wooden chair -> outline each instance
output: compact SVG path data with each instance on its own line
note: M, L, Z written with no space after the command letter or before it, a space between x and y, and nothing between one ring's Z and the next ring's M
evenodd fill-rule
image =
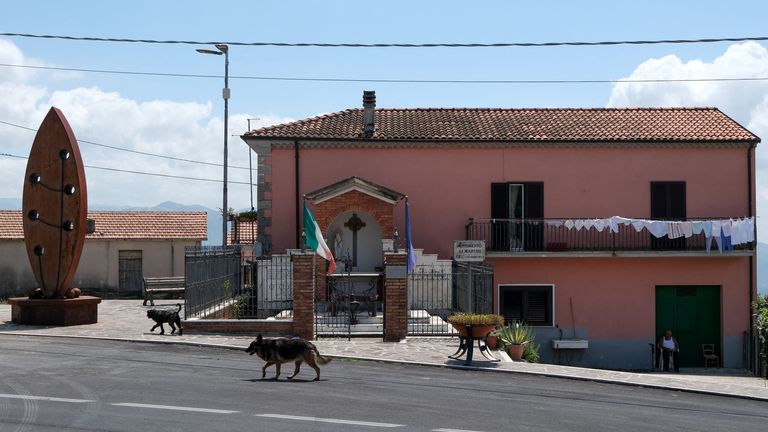
M714 344L702 344L702 349L704 360L705 368L708 368L711 363L714 362L715 367L719 369L719 356L715 353L715 349Z

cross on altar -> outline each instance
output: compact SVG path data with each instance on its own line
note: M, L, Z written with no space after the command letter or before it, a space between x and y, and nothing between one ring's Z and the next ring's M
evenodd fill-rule
M348 228L352 231L353 236L352 243L352 266L357 268L357 232L361 229L367 225L358 217L356 213L353 213L352 217L348 221L344 223L344 226Z

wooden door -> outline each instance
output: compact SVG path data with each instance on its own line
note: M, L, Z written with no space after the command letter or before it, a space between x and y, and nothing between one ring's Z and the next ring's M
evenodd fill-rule
M140 296L142 293L143 275L142 262L142 250L121 250L119 253L119 285L118 289L121 296Z

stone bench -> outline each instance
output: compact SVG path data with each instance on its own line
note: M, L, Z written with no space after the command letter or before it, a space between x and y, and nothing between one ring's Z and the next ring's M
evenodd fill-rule
M143 305L146 305L148 300L153 307L154 305L154 294L175 293L184 293L185 289L185 277L181 276L182 277L147 277L143 278Z

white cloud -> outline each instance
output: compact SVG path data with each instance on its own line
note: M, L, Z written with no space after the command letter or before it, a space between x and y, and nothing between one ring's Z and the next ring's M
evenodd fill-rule
M749 121L751 111L764 100L768 92L768 81L747 81L725 82L713 82L626 83L617 83L613 89L607 105L611 107L654 106L715 106L745 124ZM759 78L768 76L768 49L754 42L731 45L722 55L710 62L695 60L684 62L675 55L669 55L656 59L650 59L639 65L626 79L634 80L663 79Z
M183 102L163 100L139 101L126 98L116 92L105 91L96 87L85 88L81 87L54 91L30 83L31 73L25 70L9 73L0 67L0 94L4 95L0 108L0 120L32 128L37 127L51 106L61 109L78 139L139 151L220 164L222 160L223 120L213 115L211 103ZM168 200L188 204L201 204L214 208L221 207L221 183L157 177L86 168L90 206L151 206ZM222 167L190 163L113 150L81 142L80 148L86 165L179 176L221 180ZM4 174L0 185L0 197L21 198L26 160L0 156L0 171ZM27 155L36 133L0 123L0 152L23 156ZM230 135L245 132L247 118L260 118L252 123L252 128L292 120L272 115L235 114L230 117ZM237 136L229 138L230 155L229 164L248 167L248 149ZM0 62L17 63L31 63L15 45L0 39ZM230 189L230 205L237 208L249 206L248 187L231 184ZM248 181L248 170L230 169L229 181Z
M613 107L662 106L715 106L764 140L768 139L768 81L746 81L720 82L641 83L616 83L606 106ZM709 62L698 60L683 61L675 55L669 55L656 59L650 59L639 65L626 79L638 80L643 79L724 78L768 78L768 49L754 41L732 45L720 56ZM758 215L765 215L768 208L768 151L765 147L768 143L764 141L756 150L757 194ZM761 241L765 241L764 233L768 232L768 218L759 218Z
M4 39L0 39L0 63L18 65L31 65L38 66L42 63L33 59L26 57L16 45ZM21 68L15 67L0 67L0 82L5 82L18 83L26 81L32 78L36 73L34 69Z

